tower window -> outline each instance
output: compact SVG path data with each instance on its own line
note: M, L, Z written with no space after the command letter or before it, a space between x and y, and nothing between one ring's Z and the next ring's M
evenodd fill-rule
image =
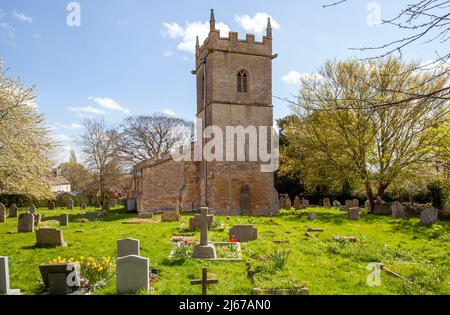
M244 70L242 70L238 72L237 77L237 89L239 93L248 93L248 73Z

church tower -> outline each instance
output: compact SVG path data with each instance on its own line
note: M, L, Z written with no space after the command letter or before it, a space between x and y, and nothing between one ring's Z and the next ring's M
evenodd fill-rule
M247 34L245 40L238 39L238 32L229 32L228 37L220 37L220 31L216 29L214 11L211 10L209 35L201 46L197 38L196 49L196 69L192 72L196 75L197 85L197 118L203 121L203 129L209 126L217 126L222 129L224 137L227 126L259 129L260 126L273 127L272 82L272 61L275 57L272 53L272 29L269 18L266 33L261 42L255 41L255 35ZM261 172L262 161L256 161L208 161L204 160L199 163L199 181L202 204L208 206L212 213L227 215L233 214L256 215L266 215L278 212L278 195L274 187L274 172ZM248 157L249 136L245 136L246 156ZM210 139L203 139L204 144Z

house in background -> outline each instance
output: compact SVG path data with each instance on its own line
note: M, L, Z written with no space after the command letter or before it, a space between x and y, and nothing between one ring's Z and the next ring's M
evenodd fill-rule
M67 192L71 192L71 184L67 179L60 175L59 175L57 171L54 177L52 177L48 178L48 182L51 188L51 191L54 193Z

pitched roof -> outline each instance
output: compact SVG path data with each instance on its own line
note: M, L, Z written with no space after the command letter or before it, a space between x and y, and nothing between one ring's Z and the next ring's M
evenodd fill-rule
M53 186L56 185L69 185L71 184L67 179L62 176L58 176L56 177L52 177L47 179L48 183Z

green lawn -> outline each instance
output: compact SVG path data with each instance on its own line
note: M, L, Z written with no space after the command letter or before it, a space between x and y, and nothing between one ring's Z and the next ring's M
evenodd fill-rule
M290 288L303 285L307 286L312 294L450 294L449 259L450 246L449 239L450 223L440 222L431 227L419 226L418 219L402 220L379 216L363 214L360 221L348 221L345 213L335 209L314 208L308 210L318 212L318 220L313 222L307 220L307 211L289 215L286 211L280 217L266 218L234 217L216 217L215 220L223 221L226 227L225 232L210 232L210 239L214 241L228 241L228 229L234 224L253 224L258 230L259 240L242 244L243 262L209 262L189 260L184 262L169 260L168 256L173 246L169 241L172 236L181 234L178 230L180 223L151 223L136 225L121 224L125 220L135 216L124 213L122 209L115 209L107 216L96 222L74 223L82 217L79 211L37 209L45 215L43 221L57 219L60 213L70 212L70 227L62 227L65 239L70 245L66 248L35 248L35 233L17 234L17 218L8 218L6 223L0 223L0 256L9 256L10 262L11 288L20 288L24 294L39 294L41 278L38 266L58 256L67 258L80 256L100 258L104 256L114 257L116 253L116 240L125 237L138 238L141 242L141 255L150 259L151 268L160 268L160 281L154 286L155 294L201 294L201 286L191 286L189 280L201 277L201 266L207 266L210 273L219 279L219 284L209 286L209 294L250 294L253 288ZM392 270L411 280L410 284L385 273L381 273L381 286L370 287L365 283L369 273L366 269L369 262L383 262ZM291 249L284 269L264 268L271 264L270 255L278 248ZM355 236L359 239L356 243L341 243L332 239L332 235ZM104 287L93 294L115 294L115 278ZM313 233L318 239L311 239L304 235L308 227L325 228L325 233ZM253 283L247 275L247 261L256 272ZM199 232L182 234L199 239ZM272 240L289 240L289 243L275 244ZM187 222L189 216L183 216L182 221Z

